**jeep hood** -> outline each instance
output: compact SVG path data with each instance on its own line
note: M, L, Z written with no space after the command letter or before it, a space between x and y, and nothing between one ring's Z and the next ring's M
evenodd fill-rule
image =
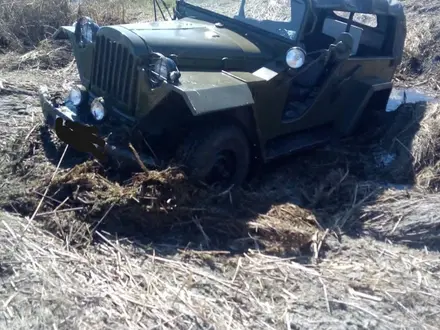
M165 21L120 25L119 28L123 28L135 34L144 41L145 45L152 51L161 53L167 56L174 54L178 56L179 65L188 66L197 65L197 67L212 64L207 62L214 60L220 61L226 57L230 60L246 61L261 60L265 61L273 57L268 48L262 49L261 45L257 45L239 34L225 28L215 26L214 24L204 22L193 19L186 18L176 21Z

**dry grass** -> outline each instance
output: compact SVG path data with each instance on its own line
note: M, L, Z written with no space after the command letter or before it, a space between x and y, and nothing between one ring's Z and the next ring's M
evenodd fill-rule
M440 136L440 116L438 103L420 103L415 105L409 104L400 108L394 121L389 128L387 133L383 139L383 146L391 153L397 156L389 168L389 173L396 182L404 183L405 182L415 183L420 187L437 191L439 187L439 174L438 170L440 158L439 156Z
M73 20L71 9L67 0L57 1L48 0L31 2L22 0L17 1L1 0L0 5L0 45L9 49L29 49L51 35L62 24L72 24Z
M352 327L367 329L399 329L403 328L436 329L439 320L439 254L420 251L412 251L366 239L345 241L351 247L331 255L320 264L303 266L299 260L267 256L254 249L235 257L209 252L198 253L189 251L173 258L163 258L147 247L134 246L130 242L100 234L103 240L100 244L83 251L72 248L36 225L31 225L25 235L21 237L27 222L19 219L3 215L0 223L1 279L0 298L3 302L0 323L10 329L44 328L67 329L308 329L346 329Z
M59 69L72 66L73 58L70 42L66 41L56 41L49 39L61 25L71 25L81 14L91 17L101 25L110 25L153 20L152 2L147 0L132 0L128 1L106 0L83 0L80 7L70 1L40 0L31 2L24 0L14 1L0 0L0 54L5 53L0 58L0 67L9 71L38 69L37 70ZM170 7L170 0L165 1ZM158 13L158 20L163 19Z
M56 47L47 50L48 40L61 25L72 25L79 16L85 15L91 17L101 25L121 24L130 22L147 20L152 18L152 2L145 0L118 1L114 0L86 0L82 1L80 6L67 0L38 0L29 2L25 0L12 1L6 0L0 0L0 50L9 51L13 51L16 56L37 48L37 50L31 54L26 54L26 56L35 56L46 51L49 52L57 52ZM48 56L45 52L42 56Z
M389 191L381 196L376 202L363 208L361 218L366 219L364 225L364 230L370 235L374 237L385 238L397 244L406 244L411 247L422 248L431 247L437 250L440 246L440 217L436 214L440 199L439 194L428 194L422 190L414 189L405 193L398 191Z
M439 13L439 7L437 1L427 1L423 3L408 0L402 1L405 6L407 17L407 36L405 44L404 58L396 78L408 87L415 84L420 85L427 85L436 90L440 90L436 77L439 73L438 66L439 59L438 54L440 49L437 41L440 30L436 22L436 18Z

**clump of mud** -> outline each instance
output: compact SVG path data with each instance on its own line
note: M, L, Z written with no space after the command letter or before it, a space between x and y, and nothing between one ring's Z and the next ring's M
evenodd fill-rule
M10 211L31 217L47 189L43 203L35 217L35 221L43 221L49 230L70 241L70 245L82 246L87 245L97 239L96 231L103 231L142 242L165 241L184 246L188 244L201 247L240 250L258 243L261 248L270 247L275 235L286 242L277 247L277 251L297 251L310 243L311 236L317 230L313 215L301 209L294 221L300 224L304 221L306 229L298 236L295 226L281 231L273 231L269 225L251 224L255 217L255 205L259 206L258 212L268 212L272 207L277 208L276 201L272 199L268 200L266 192L239 190L224 191L191 183L178 168L168 168L161 171L139 172L125 178L91 159L78 158L76 153L68 150L56 176L52 179L57 164L65 147L54 139L52 134L42 129L33 132L30 143L17 147L24 137L17 138L17 144L8 152L14 155L1 169L2 176L9 178L4 188L0 190L0 206ZM291 217L290 211L280 211L279 218ZM298 238L293 245L289 236ZM253 232L253 237L249 238L249 232Z

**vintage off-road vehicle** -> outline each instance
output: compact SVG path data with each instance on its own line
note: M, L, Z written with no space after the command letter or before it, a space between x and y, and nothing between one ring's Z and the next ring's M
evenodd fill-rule
M73 25L60 28L54 38L69 38L72 44L82 84L74 87L62 102L45 90L40 91L40 99L47 123L53 126L56 118L96 126L105 141L104 151L111 157L135 157L128 145L130 140L147 167L176 160L186 168L191 177L210 183L220 181L238 185L244 181L251 165L256 161L264 162L353 133L364 114L373 109L385 109L392 87L392 77L401 61L406 34L406 21L402 4L395 0L177 0L169 20L99 27L91 18L83 17ZM161 4L156 0L155 9Z

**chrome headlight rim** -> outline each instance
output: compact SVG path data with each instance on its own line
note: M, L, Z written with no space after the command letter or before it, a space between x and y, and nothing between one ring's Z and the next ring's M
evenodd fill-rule
M150 79L153 85L157 86L162 84L162 82L175 83L177 82L181 75L176 63L173 59L167 57L160 53L152 53L152 58L150 66Z
M290 68L294 69L298 69L302 67L305 63L306 57L306 52L300 47L292 47L287 51L285 59L286 63Z
M69 94L67 100L71 103L76 107L77 107L83 104L87 99L87 91L85 87L81 85L75 85L70 89Z
M84 47L89 44L93 43L95 39L97 33L101 27L95 22L95 20L90 17L86 16L81 16L73 25L75 28L75 33L76 41L79 43L80 47Z
M155 63L153 65L153 72L154 72L159 76L157 77L164 80L168 80L169 74L169 69L166 62L165 57L160 57L162 58L157 59Z
M95 121L102 122L106 117L107 113L104 105L104 101L102 97L98 97L93 100L90 106L90 112L93 117Z

